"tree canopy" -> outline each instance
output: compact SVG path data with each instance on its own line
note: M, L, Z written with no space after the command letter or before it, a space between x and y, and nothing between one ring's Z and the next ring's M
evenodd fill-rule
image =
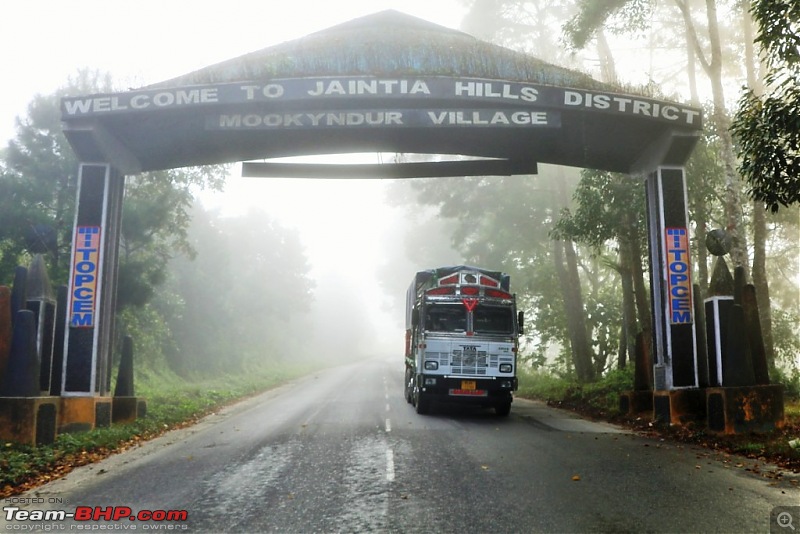
M165 364L180 372L204 373L239 367L254 357L265 359L291 318L308 307L312 285L307 277L308 267L298 236L259 213L223 221L195 206L195 193L203 187L221 191L227 172L226 166L209 166L145 173L125 177L117 294L118 337L131 334L147 368ZM30 103L27 116L17 119L17 135L0 154L0 284L10 284L17 265L28 265L32 254L44 254L53 285L67 284L79 164L62 132L58 102L63 95L112 91L110 76L83 70L53 95L37 95Z
M800 203L800 3L794 0L754 0L751 11L758 28L757 42L762 48L764 60L766 89L762 95L756 88L749 88L741 97L732 127L732 132L738 142L738 149L741 160L739 170L749 185L752 198L764 202L774 213L781 207Z

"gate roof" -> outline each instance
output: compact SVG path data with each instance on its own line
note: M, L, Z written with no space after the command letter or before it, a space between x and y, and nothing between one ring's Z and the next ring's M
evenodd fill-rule
M622 91L618 87L598 82L587 75L544 62L528 55L482 41L469 35L394 11L384 11L142 88L115 93L69 97L61 100L65 135L82 161L107 161L127 173L178 167L290 156L372 151L464 155L498 161L506 166L479 168L485 174L520 174L534 171L538 162L633 173L656 164L683 165L703 126L699 108ZM427 169L424 175L442 175Z

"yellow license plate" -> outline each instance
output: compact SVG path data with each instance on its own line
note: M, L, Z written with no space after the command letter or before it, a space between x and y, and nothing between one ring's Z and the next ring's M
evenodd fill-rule
M461 389L464 390L476 390L476 381L472 380L462 380L461 383Z

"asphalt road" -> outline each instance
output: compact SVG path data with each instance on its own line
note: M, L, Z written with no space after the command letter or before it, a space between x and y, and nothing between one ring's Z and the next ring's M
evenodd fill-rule
M534 402L516 399L509 418L499 418L490 410L439 407L429 416L418 416L402 395L402 361L371 360L363 363L322 371L210 416L192 428L172 432L134 450L70 473L67 477L14 500L5 500L0 532L101 530L161 530L199 532L418 532L422 533L591 532L770 532L770 514L776 506L800 506L796 475L773 476L769 466L688 446L641 437L609 425L590 422ZM77 506L122 511L187 511L187 520L157 523L134 521L41 521L32 511L75 510ZM19 508L10 519L8 507ZM772 525L773 531L792 531Z

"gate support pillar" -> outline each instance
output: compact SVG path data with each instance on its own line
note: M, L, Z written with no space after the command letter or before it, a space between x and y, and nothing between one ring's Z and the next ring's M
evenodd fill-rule
M76 423L83 428L106 424L111 418L104 413L111 410L110 383L117 281L119 241L124 187L124 176L108 163L80 163L77 200L69 283L64 343L64 356L61 389L63 405L60 426L67 428L74 427ZM92 409L69 409L71 403L84 404L87 396L93 398ZM78 414L76 420L70 420L70 414ZM103 414L98 420L97 413Z
M698 387L698 352L693 304L693 294L685 177L683 166L660 166L646 175L647 218L648 222L651 293L653 317L654 373L655 391Z

